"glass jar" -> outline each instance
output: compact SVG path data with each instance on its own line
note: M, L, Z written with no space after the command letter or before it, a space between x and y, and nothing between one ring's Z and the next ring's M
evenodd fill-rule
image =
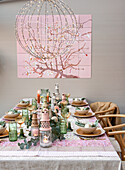
M60 133L62 134L66 134L67 132L67 122L66 118L61 118L60 121Z
M17 123L15 122L10 122L9 125L9 141L13 141L11 142L16 141L17 141Z
M39 136L39 130L38 126L32 126L31 129L31 137L35 138Z
M51 132L51 130L43 131L40 130L40 146L43 147L51 147L52 145Z

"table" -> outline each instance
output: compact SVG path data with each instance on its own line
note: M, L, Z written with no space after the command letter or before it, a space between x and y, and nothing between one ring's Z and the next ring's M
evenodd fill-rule
M78 137L74 135L74 132L68 132L65 136L66 140L60 141L58 141L58 140L54 142L51 148L41 148L39 145L31 147L29 150L20 150L17 144L18 144L19 141L13 142L9 142L8 139L4 142L0 143L0 170L5 170L12 169L16 170L20 169L25 170L25 169L36 170L48 170L46 169L53 170L57 169L62 170L77 170L75 169L81 170L85 169L85 170L89 169L98 170L109 170L107 169L113 170L111 169L116 170L121 169L121 161L119 157L114 149L107 136L105 135L98 137L94 140L82 140ZM71 124L74 130L78 127L75 124L75 120L76 119L71 116L70 115L69 121L71 121ZM83 120L86 122L87 121L93 122L97 119L94 117ZM71 113L75 112L74 111L74 107L70 106L69 108Z

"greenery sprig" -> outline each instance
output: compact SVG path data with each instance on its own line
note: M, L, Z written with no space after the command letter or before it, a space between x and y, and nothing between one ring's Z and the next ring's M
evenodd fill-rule
M4 121L0 121L0 125L4 127L6 126L6 122Z
M31 138L28 142L26 139L24 139L24 143L18 143L18 145L20 148L21 149L29 149L32 145L35 146L36 146L39 141L39 138L34 138L36 139Z

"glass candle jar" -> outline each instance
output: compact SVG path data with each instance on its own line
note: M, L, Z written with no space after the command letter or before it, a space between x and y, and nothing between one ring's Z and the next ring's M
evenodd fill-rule
M39 136L39 130L38 126L34 126L34 128L32 125L31 130L31 137L35 138Z
M43 147L51 147L52 145L51 132L51 130L46 130L48 131L40 131L40 146Z
M16 141L17 141L17 123L15 122L10 122L9 125L9 141L13 141L11 142Z
M60 121L60 133L62 134L66 134L67 132L67 122L66 118L61 118Z

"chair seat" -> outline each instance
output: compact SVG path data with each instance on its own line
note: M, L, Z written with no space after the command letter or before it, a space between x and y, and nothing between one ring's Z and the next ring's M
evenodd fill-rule
M113 137L109 137L109 139L114 148L117 152L121 152L121 150L119 144L115 138Z

